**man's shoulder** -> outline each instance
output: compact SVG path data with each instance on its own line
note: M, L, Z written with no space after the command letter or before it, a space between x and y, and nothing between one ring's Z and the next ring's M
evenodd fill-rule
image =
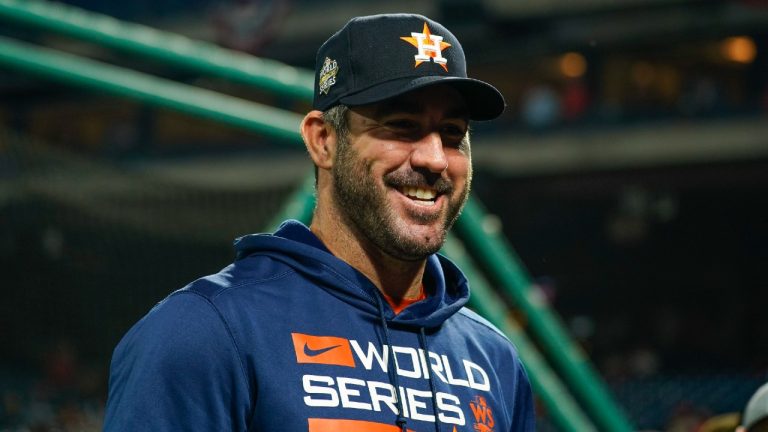
M252 255L244 259L239 260L217 272L200 278L173 293L178 294L187 292L198 295L210 301L214 301L222 295L236 295L244 288L255 288L279 283L286 278L296 273L294 269L285 263L268 256L258 255Z
M144 320L148 320L177 316L186 316L190 310L195 310L199 319L221 321L230 327L233 314L237 315L239 310L248 309L256 316L266 308L279 306L281 296L276 296L275 293L284 293L291 289L301 288L310 283L304 280L295 269L283 262L268 256L253 255L246 258L238 260L215 273L196 279L185 286L170 293L153 307L146 315Z
M275 293L285 291L286 286L300 286L292 276L297 273L291 268L268 257L248 258L249 264L245 267L241 260L229 265L218 272L200 278L170 293L155 305L133 326L127 335L162 335L168 332L172 334L186 334L185 338L204 339L215 339L226 333L234 341L235 337L230 333L233 327L240 325L237 320L241 310L249 310L252 317L257 317L267 309L279 306L279 300ZM195 328L195 324L203 327L205 332Z
M513 344L505 334L492 323L467 307L463 307L457 314L461 319L466 320L469 326L468 330L473 332L479 336L488 343L506 347L511 347L516 350Z
M477 313L466 307L464 307L459 310L458 314L469 321L475 323L473 324L482 330L482 331L494 334L505 340L509 341L505 334L489 321Z

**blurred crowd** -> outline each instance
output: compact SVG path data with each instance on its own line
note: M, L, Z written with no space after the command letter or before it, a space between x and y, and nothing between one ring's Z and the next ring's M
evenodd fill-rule
M641 80L632 86L631 95L623 95L621 99L615 100L604 93L604 89L591 88L583 79L572 79L532 83L523 89L515 108L521 125L529 130L543 132L566 126L597 126L646 120L699 119L763 112L768 112L768 83L761 91L751 95L742 95L740 90L729 87L728 83L712 76L698 75L669 95L659 95L652 87ZM655 79L652 72L647 72L649 81Z
M106 391L106 376L103 369L82 363L75 346L65 340L60 340L47 348L41 359L41 367L28 369L10 368L0 370L0 395L2 399L0 406L0 432L95 432L101 430Z

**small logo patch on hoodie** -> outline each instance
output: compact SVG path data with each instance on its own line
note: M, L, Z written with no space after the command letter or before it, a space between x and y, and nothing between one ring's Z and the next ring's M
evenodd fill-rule
M476 396L469 404L475 420L473 429L477 432L493 432L493 428L495 424L492 409L488 406L485 398L481 396Z
M306 363L335 365L351 367L356 367L350 346L348 339L331 336L316 336L297 333L291 333L298 363Z

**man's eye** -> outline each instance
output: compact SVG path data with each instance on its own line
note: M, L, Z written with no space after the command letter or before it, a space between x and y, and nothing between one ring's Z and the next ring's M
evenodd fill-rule
M419 126L416 122L409 120L402 119L400 120L395 120L389 121L385 124L389 127L400 132L411 132L417 130Z
M447 138L452 139L461 139L465 136L466 132L466 128L458 125L450 124L448 125L444 125L441 129L441 134Z

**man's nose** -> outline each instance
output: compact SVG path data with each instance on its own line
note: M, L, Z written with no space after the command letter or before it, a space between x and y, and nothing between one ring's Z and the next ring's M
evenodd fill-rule
M415 168L424 168L435 173L441 173L447 169L448 163L440 134L436 132L431 132L414 144L415 147L411 155L411 165Z

